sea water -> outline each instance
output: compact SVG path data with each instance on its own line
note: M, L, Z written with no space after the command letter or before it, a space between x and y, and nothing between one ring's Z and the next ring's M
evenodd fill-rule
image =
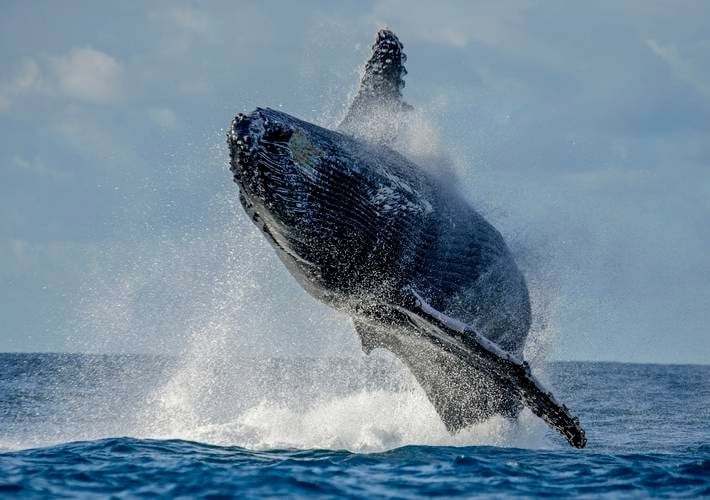
M397 361L385 355L348 358L231 359L204 366L176 357L62 354L3 354L0 363L0 494L26 497L65 496L305 496L358 497L495 496L710 496L710 366L563 362L544 365L535 370L583 421L589 441L587 449L577 451L526 410L517 423L497 417L450 436L421 390Z

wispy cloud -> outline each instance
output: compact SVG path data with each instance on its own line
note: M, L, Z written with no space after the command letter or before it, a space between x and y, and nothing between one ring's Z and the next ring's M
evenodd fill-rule
M68 97L80 101L100 104L113 103L120 99L123 94L123 81L124 69L120 62L110 55L92 48L74 48L66 54L52 57L42 63L34 59L26 59L11 79L0 82L0 112L9 110L14 100L24 96L39 95Z
M189 50L199 41L215 42L218 38L218 22L205 12L191 7L179 6L168 10L155 12L152 16L168 29L168 33L161 41L162 49L168 54L181 53Z
M64 180L69 177L68 173L53 166L48 165L41 157L37 156L28 159L20 156L15 156L10 163L18 170L30 174L51 179L51 180L58 181Z
M82 101L98 103L107 103L114 102L122 96L122 87L123 67L116 59L108 54L92 48L75 48L65 55L53 59L52 66L57 79L58 89L66 95Z
M148 115L151 120L155 123L162 128L167 129L172 129L176 127L178 119L176 113L172 109L168 108L159 107L155 107L148 110Z
M208 37L214 32L214 23L211 17L205 13L189 7L176 7L170 11L170 17L177 26L183 30L198 35Z
M25 94L39 91L45 87L42 76L40 66L32 58L24 61L14 78L0 83L0 112L8 110L10 108L12 100L16 97Z
M710 52L710 40L701 41L693 44L687 44L681 47L673 44L662 44L652 39L646 41L651 51L668 65L676 78L690 84L710 98L710 69L707 63Z
M469 1L456 1L439 4L420 3L414 8L406 0L381 0L375 5L374 16L382 23L396 23L409 28L414 35L425 41L459 47L464 47L473 42L481 42L492 45L506 43L519 38L517 27L521 22L524 14L530 4L527 0L516 2L483 1L477 3L473 10Z

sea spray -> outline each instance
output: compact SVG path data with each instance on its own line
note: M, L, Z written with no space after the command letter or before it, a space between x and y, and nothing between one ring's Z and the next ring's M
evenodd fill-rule
M276 446L342 448L364 451L387 449L413 443L444 444L512 444L520 446L545 446L544 432L526 410L517 425L497 417L452 436L447 433L429 401L406 368L388 353L378 352L367 359L362 352L348 319L326 308L304 293L279 265L277 259L237 205L237 189L226 181L223 190L212 195L210 219L184 228L179 235L169 232L145 237L130 248L117 249L95 258L83 292L82 323L70 345L83 352L170 352L177 355L136 410L128 435L189 439L257 448ZM471 176L473 167L460 158L452 159L446 152L437 125L446 109L446 100L440 96L412 112L395 147L452 184L459 178ZM554 288L548 287L539 256L530 258L529 247L519 240L512 248L520 251L530 286L536 318L525 351L539 375L551 339L547 308L554 301ZM222 136L210 140L211 163L224 162ZM186 176L194 183L195 171Z

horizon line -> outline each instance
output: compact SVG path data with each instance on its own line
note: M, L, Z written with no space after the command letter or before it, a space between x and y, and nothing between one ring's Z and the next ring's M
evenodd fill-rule
M87 356L117 356L148 357L178 358L183 354L157 353L117 352L80 352L58 351L21 351L0 351L0 356L5 355L64 355ZM694 362L672 362L650 361L629 361L607 360L584 360L562 359L549 359L542 363L578 363L591 364L595 363L612 364L649 365L672 366L698 366L705 367L710 366L710 362L706 363ZM308 356L298 355L296 356L273 356L266 359L301 359L305 360L326 359L349 359L354 356ZM263 356L246 356L241 359L255 359L264 358Z

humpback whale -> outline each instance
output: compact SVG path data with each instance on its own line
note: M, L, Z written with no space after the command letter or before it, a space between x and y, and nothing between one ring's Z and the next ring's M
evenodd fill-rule
M265 236L288 271L308 293L328 305L351 316L365 354L379 348L391 351L411 371L451 434L497 414L515 418L524 405L558 431L575 447L586 446L586 435L577 418L539 382L521 356L532 318L527 284L501 234L447 184L394 148L399 128L412 107L403 100L405 54L401 42L391 30L379 30L356 95L342 123L333 131L266 107L235 116L227 135L233 179L238 184L240 205Z

